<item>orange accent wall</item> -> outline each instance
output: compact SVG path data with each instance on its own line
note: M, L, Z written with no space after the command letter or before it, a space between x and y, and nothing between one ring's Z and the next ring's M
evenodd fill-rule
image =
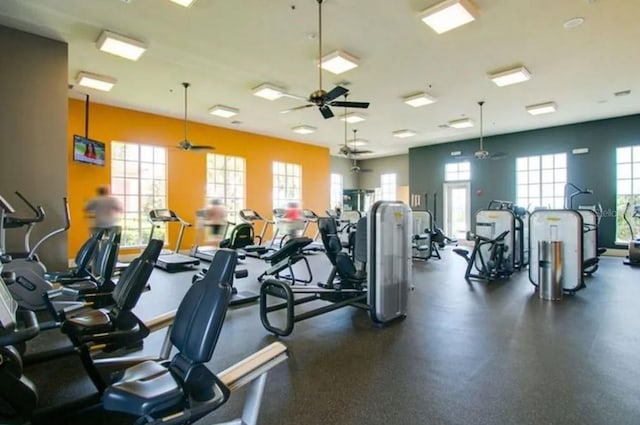
M106 143L107 165L103 167L73 162L73 134L84 135L84 101L69 99L69 140L68 193L72 222L69 232L68 257L72 258L88 235L88 229L91 223L83 213L84 204L94 196L96 187L110 183L110 141L130 142L168 147L168 206L185 220L195 224L195 211L204 206L206 178L206 154L173 149L183 137L183 121L172 118L94 103L90 105L90 118L89 137ZM270 218L272 207L272 161L279 161L295 163L302 165L302 187L303 205L321 215L329 205L330 161L328 148L202 124L189 122L189 138L202 144L215 145L215 153L245 157L246 161L246 206ZM196 232L193 226L185 231L182 249L187 249L194 243ZM169 229L169 240L172 248L177 238L179 226L173 224Z

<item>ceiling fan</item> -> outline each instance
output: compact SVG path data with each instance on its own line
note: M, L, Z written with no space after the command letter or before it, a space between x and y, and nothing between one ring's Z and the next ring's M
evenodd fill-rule
M208 151L216 149L212 146L208 145L195 145L188 140L187 133L188 135L187 129L188 125L187 116L187 104L188 106L187 97L187 93L190 83L186 82L183 82L182 85L184 88L184 139L179 143L177 147L182 150L187 151Z
M308 104L281 111L281 113L285 113L314 106L317 106L323 117L326 119L333 117L334 115L329 106L346 106L354 108L361 108L365 109L369 107L369 102L358 102L336 101L337 98L348 93L348 89L341 86L336 86L328 92L322 89L322 83L322 6L323 0L317 0L319 13L319 31L318 38L319 42L318 57L319 88L311 93L306 100Z
M502 152L495 153L491 153L484 149L483 136L483 109L484 101L477 101L480 108L480 149L474 153L472 158L479 159L479 160L490 159L496 160L503 159L508 155ZM459 159L470 159L470 157L459 157Z
M370 169L364 169L360 167L357 163L357 154L360 153L369 153L372 151L356 151L355 146L354 146L351 151L351 152L348 156L352 158L353 162L352 166L350 170L353 173L371 172L374 170ZM353 140L355 145L357 129L353 130L354 136Z
M340 147L339 152L344 155L350 158L353 156L360 154L374 153L370 150L358 150L356 146L356 142L355 133L358 130L354 130L354 138L352 147L348 146L347 133L347 125L348 123L346 119L344 121L344 144ZM347 108L345 105L344 112L344 116L347 117ZM348 94L349 93L344 93L345 103L347 98Z

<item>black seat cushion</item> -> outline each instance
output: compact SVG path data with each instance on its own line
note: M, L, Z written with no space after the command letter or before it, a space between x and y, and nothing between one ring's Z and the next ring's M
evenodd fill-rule
M134 415L141 416L163 411L181 404L184 394L180 385L166 367L152 361L147 361L127 369L120 380L105 390L103 397L103 405L106 410L127 412Z
M98 310L92 310L84 312L80 315L68 318L64 322L62 326L62 332L71 335L92 334L104 332L107 332L113 329L113 325L112 320L107 310L103 309Z
M78 291L79 294L83 295L96 292L98 287L96 283L92 281L88 280L78 281L63 285L66 287Z

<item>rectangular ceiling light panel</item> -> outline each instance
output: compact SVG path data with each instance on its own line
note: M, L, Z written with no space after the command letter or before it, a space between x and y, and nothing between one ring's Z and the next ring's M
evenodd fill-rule
M266 83L265 83L253 89L252 91L255 96L261 97L268 100L277 100L283 96L284 90L276 86Z
M335 74L340 74L350 70L358 66L358 59L351 55L343 51L337 50L323 57L321 61L321 67L326 70Z
M105 52L125 58L130 60L137 61L147 48L143 42L130 38L108 31L103 31L96 43L99 49Z
M417 134L415 131L405 129L403 130L394 131L393 133L393 136L399 138L406 138L414 136Z
M172 2L184 7L190 7L194 4L196 0L169 0Z
M527 69L523 66L492 74L489 74L489 78L498 86L501 87L522 82L527 81L531 78L531 75Z
M464 119L453 120L448 122L448 126L456 129L469 128L474 126L473 122L468 118L464 118Z
M217 116L224 118L229 118L238 114L239 110L237 109L221 105L216 105L209 110L209 114Z
M298 134L310 134L318 130L314 127L309 126L305 125L295 127L291 129Z
M441 34L448 31L466 24L475 20L478 15L478 10L474 4L468 0L445 0L423 11L421 15L421 20L435 31L436 33Z
M405 103L413 107L419 107L431 104L436 102L436 98L428 94L423 92L424 93L418 93L408 97L404 98L404 103Z
M557 106L555 102L548 102L540 104L527 106L526 111L532 115L539 115L543 114L552 113L557 110Z
M107 92L111 90L117 81L115 78L110 77L81 71L78 75L76 79L77 84L81 86Z

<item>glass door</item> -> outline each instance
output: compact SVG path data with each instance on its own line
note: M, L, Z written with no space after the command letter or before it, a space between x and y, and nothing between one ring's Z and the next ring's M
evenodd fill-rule
M466 233L470 228L470 182L462 183L445 183L443 192L444 194L444 228L445 234L458 240L464 240L466 237Z

